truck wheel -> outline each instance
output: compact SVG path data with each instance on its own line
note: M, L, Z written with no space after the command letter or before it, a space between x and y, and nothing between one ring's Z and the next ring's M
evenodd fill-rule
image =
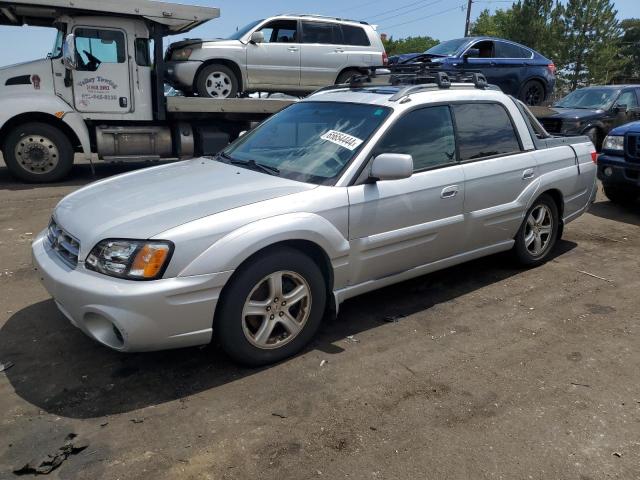
M527 105L532 106L536 106L542 104L545 98L545 90L543 84L536 80L530 80L525 83L520 92L519 99Z
M240 267L226 287L214 321L214 337L229 356L239 363L251 366L263 365L279 361L300 351L312 339L319 327L324 313L326 298L326 289L323 275L315 262L298 250L286 247L271 251Z
M46 123L34 122L16 126L8 135L3 146L3 152L6 165L11 174L20 179L27 182L38 183L54 182L62 179L68 174L73 164L74 156L74 151L71 143L67 136L59 129Z
M232 70L226 66L218 64L213 64L207 66L201 70L196 79L196 90L201 97L217 98L218 99L236 97L238 92L238 79Z
M629 205L635 202L638 197L638 192L631 189L615 187L611 186L604 186L603 188L604 192L608 199L615 203L622 205Z
M558 211L555 201L549 196L543 193L534 203L527 212L525 219L518 232L515 239L514 252L518 261L525 266L533 267L544 263L548 258L558 238Z
M343 84L348 82L353 76L357 75L361 75L361 72L357 70L353 69L350 69L343 72L337 77L336 84Z

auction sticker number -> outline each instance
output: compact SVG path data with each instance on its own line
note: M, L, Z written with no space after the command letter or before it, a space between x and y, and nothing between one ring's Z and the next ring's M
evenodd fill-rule
M352 151L359 147L363 142L363 140L348 134L333 130L330 130L324 134L320 138L323 140L331 142Z

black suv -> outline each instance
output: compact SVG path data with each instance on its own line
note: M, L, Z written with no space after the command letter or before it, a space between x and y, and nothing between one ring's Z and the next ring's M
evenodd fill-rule
M548 132L557 135L571 135L584 134L590 137L599 152L604 139L611 129L617 126L640 119L640 85L611 85L609 86L594 86L578 89L563 98L549 107L531 107L532 111Z

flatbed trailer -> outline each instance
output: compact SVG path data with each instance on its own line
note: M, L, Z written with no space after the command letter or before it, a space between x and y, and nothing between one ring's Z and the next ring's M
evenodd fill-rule
M164 93L164 61L163 40L166 36L185 33L219 16L220 9L145 0L26 0L8 1L0 0L0 26L33 25L57 29L57 39L48 58L11 66L0 70L0 145L8 168L14 176L29 182L51 182L64 178L72 166L75 152L88 158L111 162L189 158L198 155L216 153L253 123L261 121L295 101L291 99L256 98L217 99L193 97L167 97Z

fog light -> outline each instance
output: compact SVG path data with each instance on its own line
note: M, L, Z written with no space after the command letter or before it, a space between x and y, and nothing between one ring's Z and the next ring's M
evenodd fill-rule
M606 167L604 170L604 175L607 176L611 176L613 173L613 169L610 167Z

